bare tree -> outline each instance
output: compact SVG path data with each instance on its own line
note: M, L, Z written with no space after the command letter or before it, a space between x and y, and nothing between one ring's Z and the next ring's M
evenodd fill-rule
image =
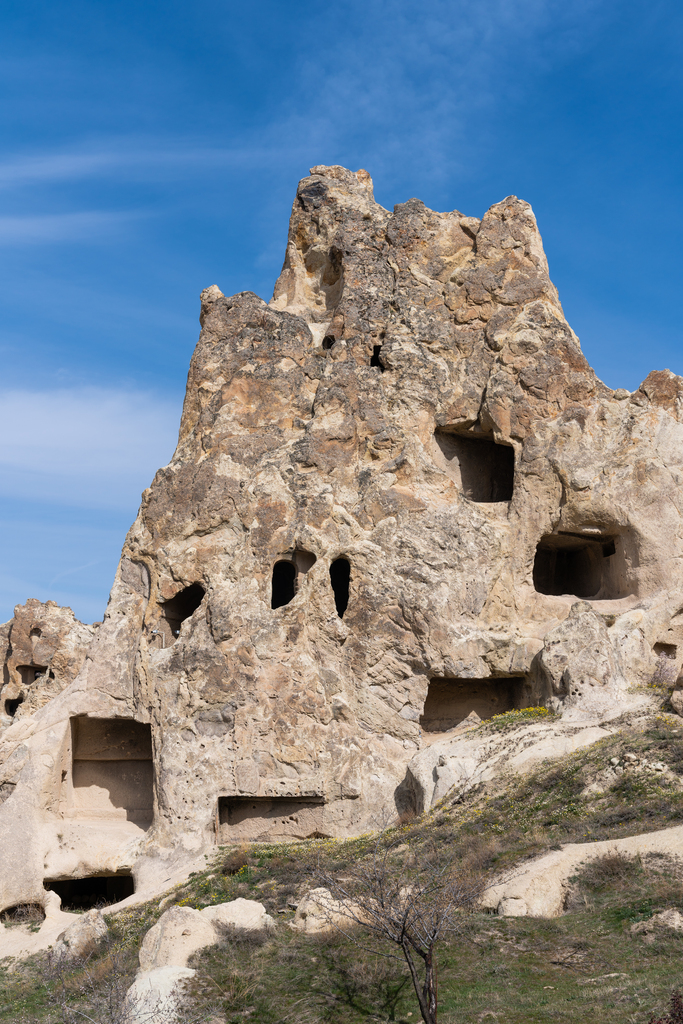
M390 957L407 963L424 1024L437 1024L437 971L435 947L444 936L456 930L463 911L479 898L485 887L483 878L460 871L452 862L441 858L437 846L424 843L418 851L411 851L401 839L392 840L385 831L378 836L371 854L337 873L320 865L315 873L316 883L330 892L329 904L323 907L331 924L357 945L376 954ZM396 946L400 952L388 953L375 945L369 946L356 927L343 927L344 918L352 926L359 926L365 934Z

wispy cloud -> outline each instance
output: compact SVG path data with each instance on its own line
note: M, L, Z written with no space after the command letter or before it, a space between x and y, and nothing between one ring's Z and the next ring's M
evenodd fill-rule
M176 440L180 411L176 403L147 392L84 388L43 391L17 390L0 393L0 493L8 497L30 499L75 507L135 510L141 492L151 481L157 468L170 460Z
M87 241L99 238L109 240L114 232L118 232L128 224L145 215L140 212L81 211L72 213L18 216L0 216L0 246L33 245L38 244Z

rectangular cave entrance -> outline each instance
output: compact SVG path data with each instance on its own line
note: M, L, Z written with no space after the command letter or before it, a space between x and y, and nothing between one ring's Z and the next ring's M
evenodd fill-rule
M100 819L125 819L147 829L151 825L153 814L153 771L151 729L149 725L123 719L99 719L80 717L71 720L72 756L71 788L68 802L70 817Z
M583 534L558 533L544 536L537 546L533 570L533 580L535 589L538 593L557 596L570 595L585 599L618 599L631 593L623 536L602 536L593 537Z
M475 502L490 503L510 501L513 493L515 461L513 448L508 445L496 443L491 436L474 434L466 435L452 432L445 428L436 430L434 437L443 459L442 466L465 497Z
M453 729L474 711L482 720L523 706L526 681L525 677L488 678L478 679L442 677L431 679L420 722L422 729L427 733L446 732Z
M273 841L312 838L325 835L323 828L324 800L317 797L246 797L231 796L219 798L218 806L218 841L223 844L239 841Z
M90 876L82 878L48 879L44 880L44 888L54 892L61 897L61 910L69 912L80 912L96 907L117 903L134 893L134 879L128 872L115 874Z

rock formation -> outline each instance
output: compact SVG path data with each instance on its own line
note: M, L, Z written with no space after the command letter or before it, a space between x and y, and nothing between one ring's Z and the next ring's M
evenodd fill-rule
M94 878L117 898L165 873L216 842L355 834L411 806L410 764L425 777L424 751L474 712L482 719L511 708L542 704L561 710L567 722L612 717L629 705L628 689L656 679L676 684L683 658L683 380L666 370L651 373L635 393L609 389L595 377L563 315L530 205L512 196L491 207L482 218L431 211L415 198L388 211L374 202L369 174L318 166L297 187L284 266L269 305L250 291L226 298L215 285L202 292L200 340L192 358L176 453L147 490L126 541L105 616L79 673L62 692L9 726L0 739L0 782L12 791L0 810L0 906L42 901L45 884L72 902Z

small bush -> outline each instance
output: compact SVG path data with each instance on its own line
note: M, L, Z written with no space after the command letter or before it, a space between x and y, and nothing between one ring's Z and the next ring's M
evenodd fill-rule
M599 891L621 885L635 876L642 873L642 867L639 859L630 857L618 852L613 852L593 861L586 866L580 876L583 887L592 891Z
M248 858L244 849L240 848L227 854L224 859L220 870L223 875L230 876L238 874L240 870L248 865Z
M656 1016L652 1015L650 1019L650 1024L683 1024L683 997L679 990L674 990L671 996L670 1005L670 1012L661 1016Z

